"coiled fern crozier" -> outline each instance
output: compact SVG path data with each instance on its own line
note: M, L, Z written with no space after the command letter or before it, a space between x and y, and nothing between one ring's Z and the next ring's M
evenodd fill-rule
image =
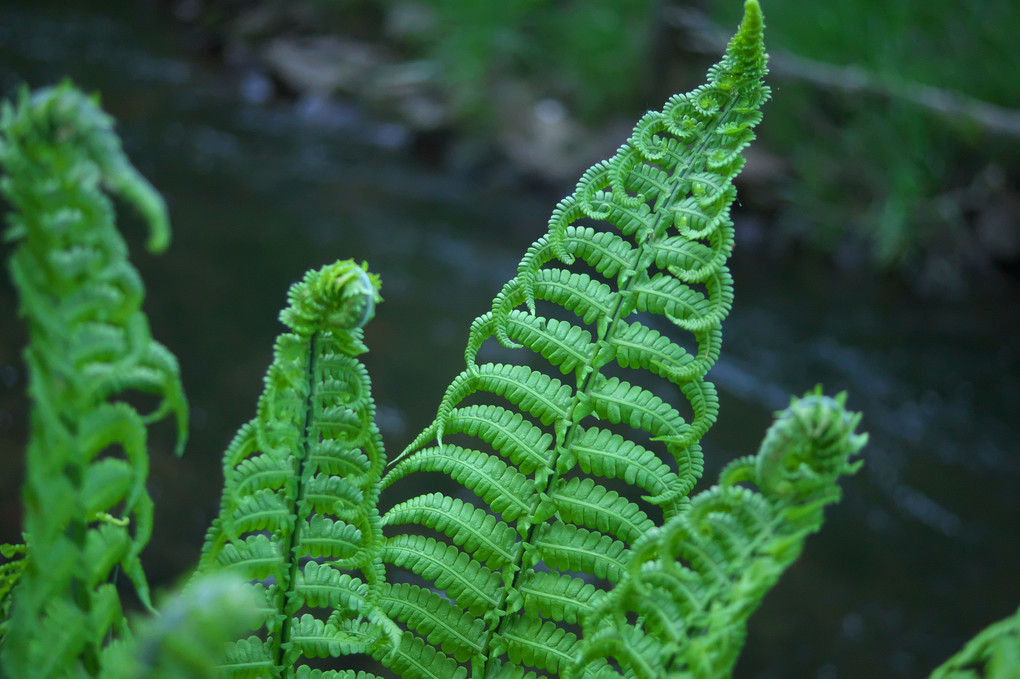
M8 171L1 187L14 209L6 236L19 243L10 265L29 327L32 423L25 488L25 544L0 547L0 658L2 677L382 679L709 678L729 676L743 644L746 620L823 520L823 507L839 499L838 478L854 471L867 435L855 433L860 417L817 390L791 402L768 431L758 453L726 465L716 486L691 495L702 470L701 438L717 419L717 394L705 376L720 354L722 322L731 305L732 185L768 95L761 11L749 0L741 26L705 86L670 99L662 111L646 114L614 157L591 168L553 213L548 231L528 249L514 277L470 328L464 369L447 388L433 422L387 467L368 376L358 356L367 350L362 331L380 299L380 279L349 259L314 270L293 286L255 417L239 430L223 457L224 487L218 516L208 531L195 577L158 617L126 622L112 580L117 568L129 577L147 607L149 591L137 557L151 530L152 503L145 490L147 424L174 414L183 444L186 409L173 356L151 338L140 305L143 290L116 231L104 186L138 206L152 225L151 249L164 247L168 238L163 201L125 160L107 115L66 83L5 107L0 124L0 160ZM993 626L937 671L936 677L1006 677L1020 665L1019 616ZM120 398L134 390L156 395L157 406L146 415ZM367 655L376 663L371 671L348 669Z

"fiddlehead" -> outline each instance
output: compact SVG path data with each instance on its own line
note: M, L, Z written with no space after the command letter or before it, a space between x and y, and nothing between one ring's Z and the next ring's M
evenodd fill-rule
M30 335L24 358L28 366L31 426L24 490L26 535L30 546L13 598L10 623L1 662L13 677L94 676L99 672L99 652L107 637L121 629L120 601L111 577L117 567L131 579L144 604L149 605L148 588L138 555L150 537L153 508L145 484L148 468L147 425L170 414L178 421L178 453L186 435L187 410L174 356L150 336L147 320L140 308L144 292L138 273L126 260L126 246L115 228L113 207L102 189L117 193L136 206L150 224L149 250L158 251L167 246L169 235L164 201L125 158L109 117L91 100L66 83L31 96L23 90L16 104L4 104L0 119L0 161L6 170L1 189L15 211L9 216L6 237L17 244L9 266ZM135 391L156 396L157 405L144 415L122 398Z
M864 446L867 436L854 431L861 417L844 410L845 394L832 400L816 391L792 402L768 431L757 455L736 460L721 472L718 485L695 496L689 510L638 540L624 578L584 620L584 640L569 677L582 676L583 667L597 660L611 659L638 679L655 679L662 676L704 678L729 676L744 641L746 621L788 565L796 559L807 536L821 527L824 507L839 500L838 477L855 472L861 463L849 460Z
M198 572L228 569L256 581L252 586L264 604L258 625L266 630L263 638L253 636L230 647L224 667L229 676L293 676L309 668L296 665L300 659L347 653L391 652L399 632L380 609L384 571L377 554L382 537L376 503L385 456L375 421L368 374L356 356L366 351L361 328L372 316L378 297L379 279L348 259L309 273L291 288L281 320L291 331L278 337L255 418L241 428L224 455L225 483L220 512L208 533Z
M683 514L703 465L699 441L716 419L716 391L704 376L719 354L722 323L732 299L731 278L725 264L734 240L728 209L736 193L731 182L743 165L742 151L751 140L769 90L761 84L765 69L760 10L753 0L723 61L710 71L708 85L671 99L661 111L646 114L614 157L591 168L552 213L547 234L528 248L515 277L497 295L490 310L472 323L463 371L445 393L434 422L407 448L383 480L384 489L423 471L447 475L461 491L456 499L437 493L412 496L385 514L385 527L404 533L385 538L382 559L433 589L442 590L465 618L438 635L402 618L409 639L441 640L442 672L411 671L403 677L450 676L469 669L475 677L520 677L527 666L551 673L564 672L581 646L572 624L596 609L608 589L626 575L631 548L661 518ZM484 630L482 647L457 641L480 623ZM482 360L483 352L496 350L509 358L499 363ZM585 669L594 675L609 668L603 661ZM484 528L476 511L491 517L492 528Z

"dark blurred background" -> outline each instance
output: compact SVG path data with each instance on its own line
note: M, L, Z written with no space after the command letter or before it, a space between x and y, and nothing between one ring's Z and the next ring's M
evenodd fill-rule
M143 253L141 224L125 210L120 222L149 290L146 306L156 336L178 355L192 408L192 437L183 460L173 458L169 427L154 432L151 487L158 509L155 537L144 559L156 587L169 586L188 572L218 503L221 452L238 426L252 416L288 286L306 270L339 258L364 258L383 276L385 301L368 330L369 364L388 450L399 451L432 416L444 387L460 369L469 320L484 310L581 170L616 150L641 112L700 82L739 20L739 1L545 0L383 2L379 0L63 2L0 1L0 94L9 98L23 82L35 88L69 76L115 115L129 156L167 197L176 241L159 259ZM737 677L923 677L979 629L1015 610L1020 600L1020 109L1020 54L1010 42L1020 29L1020 6L1012 0L908 3L838 0L808 6L791 0L764 0L774 96L740 182L734 274L738 299L726 324L724 355L710 375L721 391L722 414L706 442L706 486L726 460L754 451L775 410L820 381L830 393L845 389L871 435L863 471L844 483L845 498L753 619ZM0 543L17 539L20 523L19 485L26 426L23 336L9 279L0 280Z

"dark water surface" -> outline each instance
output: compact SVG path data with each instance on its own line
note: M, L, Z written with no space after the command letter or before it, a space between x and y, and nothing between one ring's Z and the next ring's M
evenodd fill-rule
M168 586L194 563L205 528L217 508L220 454L238 425L252 416L287 287L306 270L343 257L366 258L383 277L385 302L367 331L369 365L388 449L397 452L430 418L445 386L460 369L468 325L508 279L525 247L541 233L556 196L437 172L400 148L401 130L368 120L354 108L246 105L238 95L244 81L188 59L158 17L138 8L105 14L103 4L4 3L0 8L0 88L8 97L22 80L39 87L69 74L84 89L101 91L105 107L118 118L128 154L168 199L174 230L172 250L156 259L141 251L142 228L131 215L120 220L149 291L146 305L156 336L178 355L193 411L193 436L183 461L171 457L169 431L155 435L151 488L159 506L154 540L145 557L154 584ZM844 272L807 257L771 257L750 216L736 214L741 240L733 266L738 298L726 326L724 355L711 374L723 397L720 419L706 442L707 480L730 458L754 451L771 417L790 397L822 382L830 393L845 389L871 435L863 472L844 482L845 500L829 510L827 524L753 618L737 677L915 677L925 675L978 629L1016 609L1020 599L1020 321L1016 291L978 294L967 300L916 299L895 284L866 273ZM13 292L3 276L0 304L0 542L17 538L19 460L25 437L24 372L19 354L25 331L15 322Z

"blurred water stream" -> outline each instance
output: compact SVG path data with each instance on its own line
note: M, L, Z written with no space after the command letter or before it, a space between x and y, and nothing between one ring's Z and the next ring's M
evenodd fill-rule
M179 356L193 412L193 436L183 461L169 456L169 436L156 436L151 487L159 506L155 536L145 559L155 584L165 586L186 573L216 507L221 451L238 425L252 416L287 287L307 269L343 257L366 259L383 278L385 300L368 332L368 360L388 448L397 452L431 417L445 385L460 369L468 325L512 274L523 249L541 233L556 197L439 173L401 148L401 130L368 120L353 108L266 107L242 102L237 77L188 60L158 17L139 6L69 3L6 3L0 7L0 90L9 97L22 80L38 87L68 75L85 89L102 91L104 105L117 117L128 154L168 199L174 228L173 248L159 259L143 254L137 219L121 219L149 292L147 303L155 335ZM844 483L845 498L753 620L737 677L915 677L925 674L978 629L1015 609L1020 600L1020 320L1015 292L987 292L965 300L917 299L895 284L865 272L846 272L807 257L774 258L761 239L739 244L733 266L738 298L726 326L724 355L710 375L722 392L721 417L706 443L707 480L730 458L754 451L775 409L821 381L830 393L845 389L871 435L864 471ZM4 275L0 293L0 542L17 538L19 461L25 438L24 372L19 354L25 331L15 322L13 290ZM752 235L755 217L737 213L738 230Z

